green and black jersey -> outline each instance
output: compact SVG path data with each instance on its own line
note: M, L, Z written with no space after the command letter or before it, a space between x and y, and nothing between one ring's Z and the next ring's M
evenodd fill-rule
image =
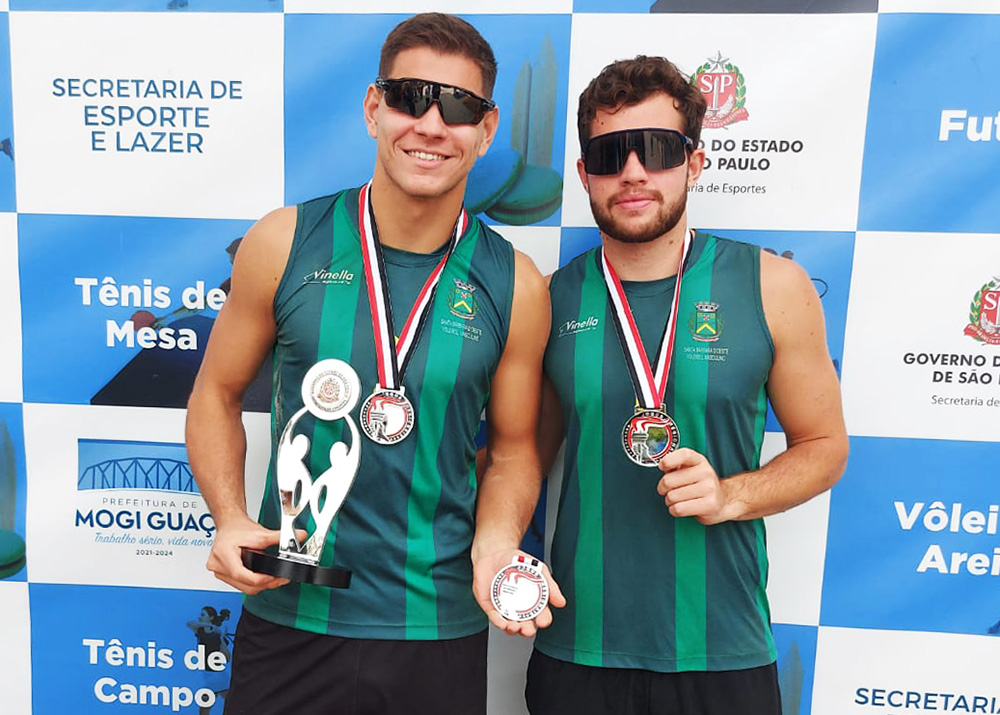
M615 328L600 265L600 248L577 258L551 277L552 323L544 370L559 394L567 441L551 567L569 603L536 638L536 647L549 656L586 665L654 670L662 672L744 669L775 661L766 594L767 562L763 520L732 522L706 527L693 518L673 518L656 491L660 470L634 465L622 449L622 431L637 402ZM666 410L678 424L681 445L704 454L722 478L758 468L766 414L765 386L773 358L773 345L760 302L760 248L700 233L695 236L682 283L674 353L665 400ZM676 276L658 281L623 283L644 344L652 362L670 310Z
M514 282L513 247L478 220L473 218L444 269L431 309L402 381L417 416L413 432L405 439L388 447L363 439L359 472L329 535L320 563L350 569L354 575L348 590L293 584L246 598L246 607L260 617L299 629L348 637L423 640L463 637L482 630L488 622L473 597L470 555L476 494L474 441L508 333ZM358 226L358 189L299 204L295 234L287 264L273 302L278 333L274 350L274 393L272 407L272 457L259 521L276 530L280 521L274 471L276 446L286 422L302 405L301 384L306 371L319 360L336 357L349 363L360 376L362 399L377 385L375 348ZM446 245L430 256L383 247L396 331L400 330L421 287L445 251ZM346 430L343 421L323 422L306 415L295 430L310 437L309 467L315 478L328 467L330 448ZM360 403L351 414L358 424Z

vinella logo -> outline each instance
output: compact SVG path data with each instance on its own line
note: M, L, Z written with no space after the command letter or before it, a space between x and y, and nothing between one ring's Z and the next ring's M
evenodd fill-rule
M599 325L599 319L593 315L579 320L567 320L559 326L557 338L566 336L597 329Z

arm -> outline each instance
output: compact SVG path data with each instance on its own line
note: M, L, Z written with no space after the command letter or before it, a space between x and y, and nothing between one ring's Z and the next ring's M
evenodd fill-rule
M543 476L548 475L551 471L557 455L565 437L565 433L559 396L554 386L547 376L543 374L540 414L537 435L537 443L540 462Z
M492 578L498 570L510 562L529 523L539 496L541 472L535 443L541 380L541 364L549 328L549 302L544 282L530 259L516 251L514 293L509 333L504 351L491 385L491 395L487 410L487 445L477 504L476 532L472 547L474 570L474 589L477 600L494 625L512 634L534 635L536 627L545 627L551 623L551 613L547 607L533 622L514 623L506 620L494 609L489 594ZM550 586L550 602L559 607L566 602L545 568L545 574Z
M278 532L264 529L247 515L244 484L246 439L241 417L242 397L274 343L276 333L273 299L287 260L296 221L296 209L290 206L268 214L248 231L235 257L231 291L214 325L188 405L186 441L191 468L217 526L216 536L207 566L219 579L248 594L283 585L288 581L250 572L241 564L240 547L262 548L278 542Z
M558 394L554 386L547 376L543 374L540 414L537 435L537 444L543 477L549 474L555 461L556 456L565 437L565 427L562 420L562 412ZM547 287L551 285L552 274L544 278Z
M683 448L662 458L660 465L665 474L657 486L673 516L693 516L705 524L757 518L787 510L832 487L843 473L848 451L848 440L843 420L839 382L827 349L822 307L806 271L792 261L761 252L761 289L764 312L776 349L768 380L769 399L787 437L788 449L762 468L720 480L703 455Z
M538 421L537 440L537 446L542 479L550 473L557 454L565 436L559 397L548 376L543 373L541 387L541 402ZM476 468L477 478L481 479L486 469L487 461L487 451L484 447L477 451L476 460ZM551 275L544 278L546 285L550 283Z

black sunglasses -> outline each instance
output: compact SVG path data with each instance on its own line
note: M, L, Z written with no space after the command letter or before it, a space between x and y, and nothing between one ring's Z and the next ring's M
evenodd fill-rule
M435 102L438 106L444 123L448 125L478 124L488 112L496 106L494 102L479 96L465 89L447 84L414 78L385 79L380 77L376 79L375 86L382 91L388 106L416 118L423 116Z
M590 138L586 143L583 150L583 160L586 173L593 175L615 175L623 170L631 152L635 151L640 162L648 171L659 171L679 166L684 163L687 157L687 151L693 148L693 141L681 132L671 129L649 128L637 128L603 134Z

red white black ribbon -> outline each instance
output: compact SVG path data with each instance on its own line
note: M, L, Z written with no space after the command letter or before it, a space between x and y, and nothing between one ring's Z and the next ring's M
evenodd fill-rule
M620 280L609 262L603 249L601 253L601 266L612 308L612 315L639 404L643 408L657 410L662 409L670 365L672 360L683 271L691 245L691 235L685 226L682 250L676 276L676 283L669 317L659 343L655 372L653 371Z
M469 224L468 214L463 208L456 223L455 230L445 254L434 268L418 295L397 340L395 336L389 289L382 250L370 197L371 187L371 181L361 191L359 201L359 224L366 281L375 339L376 356L379 386L397 391L402 385L403 375L426 318L431 308L435 291L446 263Z

